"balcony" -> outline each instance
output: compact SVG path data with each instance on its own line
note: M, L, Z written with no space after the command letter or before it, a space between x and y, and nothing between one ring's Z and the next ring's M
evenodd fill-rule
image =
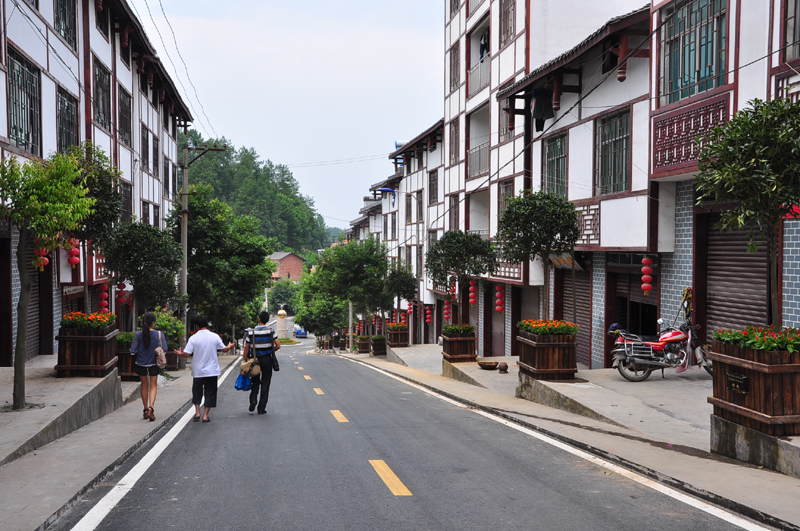
M489 229L472 229L467 231L468 234L475 234L479 236L484 240L489 240L490 236L490 232Z
M472 97L490 84L490 65L491 63L490 56L487 55L469 70L468 75L468 97Z
M473 178L489 172L489 149L490 143L486 142L478 146L469 150L467 154L467 178Z

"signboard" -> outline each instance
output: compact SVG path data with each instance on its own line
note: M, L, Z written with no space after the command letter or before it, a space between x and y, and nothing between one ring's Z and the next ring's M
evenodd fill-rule
M726 374L727 390L739 394L747 394L749 390L749 381L747 376L737 373L727 372Z
M558 269L563 269L572 270L572 258L570 253L563 253L561 254L551 254L549 258L552 264ZM575 271L583 271L583 269L577 261L575 261Z

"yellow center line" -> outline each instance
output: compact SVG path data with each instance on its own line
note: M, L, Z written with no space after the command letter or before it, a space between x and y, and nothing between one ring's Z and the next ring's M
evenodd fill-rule
M343 423L347 423L349 422L347 418L338 410L331 410L331 412L338 422Z
M320 389L322 388L314 388L314 392L315 391L317 395L324 395L324 392Z
M298 369L302 371L303 369L304 371L303 367L298 367Z
M307 380L311 380L311 377L308 375L304 375L304 378Z
M404 484L400 480L383 460L371 460L368 462L372 465L376 472L395 496L411 496L412 494Z
M294 363L299 365L299 362L295 361Z

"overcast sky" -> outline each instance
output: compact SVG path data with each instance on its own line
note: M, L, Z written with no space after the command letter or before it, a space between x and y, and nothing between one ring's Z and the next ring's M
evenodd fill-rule
M177 67L177 76L187 89L182 94L194 109L195 127L200 131L227 137L236 147L253 147L264 160L289 165L304 195L311 196L329 226L344 228L356 217L369 186L389 176L394 170L387 156L394 148L394 140L408 140L428 128L443 116L443 75L444 1L404 0L400 3L370 0L160 0L166 13L166 20L158 0L128 0L136 9L152 43L157 48L166 67L171 69L168 53ZM174 28L178 44L199 97L199 104L173 44L167 20ZM368 159L360 162L310 165L348 159ZM147 5L167 47L163 46L147 10Z

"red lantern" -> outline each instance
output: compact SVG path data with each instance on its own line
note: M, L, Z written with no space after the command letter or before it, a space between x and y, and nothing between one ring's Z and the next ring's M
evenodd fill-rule
M106 308L104 307L99 310L99 313L104 314L110 313L108 312L110 311Z
M102 309L103 309L107 308L109 303L105 300L100 300L98 304L98 306Z
M496 306L496 310L500 313L504 311L502 310L505 309L501 306Z
M644 295L649 295L653 288L651 284L653 280L652 274L654 270L650 267L653 263L653 260L645 256L642 260L643 267L640 269L643 275L641 279L643 283L642 288Z
M642 264L645 266L649 266L653 264L653 260L652 259L648 257L644 257L642 260Z
M646 283L641 285L641 287L644 292L644 295L649 295L650 292L653 288L654 287L650 284Z
M125 283L120 283L117 285L117 289L121 291L124 291L126 286Z
M497 299L496 301L496 305L501 307L505 305L505 303L504 299Z
M503 292L497 292L496 297L498 299L504 299L505 297L505 293Z

